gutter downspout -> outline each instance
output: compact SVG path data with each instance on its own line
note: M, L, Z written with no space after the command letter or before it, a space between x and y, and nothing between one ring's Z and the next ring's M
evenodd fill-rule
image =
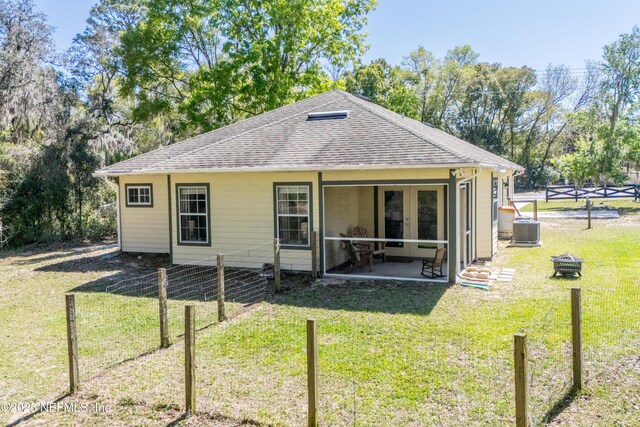
M116 193L116 212L117 232L118 250L120 251L122 250L121 233L120 208L120 196L119 177L115 177L112 182L111 178L104 178L108 185L115 189Z

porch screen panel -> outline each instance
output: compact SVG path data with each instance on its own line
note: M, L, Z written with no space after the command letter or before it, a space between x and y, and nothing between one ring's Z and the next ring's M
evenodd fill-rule
M438 210L437 201L437 191L418 191L418 239L423 240L438 240L437 230L438 224L438 218L437 214ZM417 246L420 248L437 248L436 244L422 243Z
M282 245L291 246L309 246L309 186L277 186L277 224L278 228L277 233Z
M404 239L404 192L401 190L396 190L394 191L384 191L385 234L385 238L390 239ZM403 242L387 242L385 246L392 247L404 247Z

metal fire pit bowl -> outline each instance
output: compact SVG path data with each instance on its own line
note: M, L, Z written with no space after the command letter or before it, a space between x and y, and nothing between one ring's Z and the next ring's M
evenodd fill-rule
M554 271L553 278L559 273L567 277L574 277L574 273L581 277L581 272L582 264L584 260L580 258L570 254L562 254L564 255L555 256L551 258L554 264Z

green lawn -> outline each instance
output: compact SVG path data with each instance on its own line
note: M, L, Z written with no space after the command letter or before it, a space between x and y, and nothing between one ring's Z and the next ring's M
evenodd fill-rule
M503 248L490 268L516 268L514 282L497 284L489 291L436 284L385 282L357 282L332 285L298 286L224 324L202 329L197 336L198 415L179 421L183 404L183 348L181 343L115 367L99 377L84 381L79 393L63 402L98 403L111 408L108 414L40 414L26 424L165 425L176 420L183 425L237 425L236 419L259 425L303 425L306 417L305 319L315 318L318 326L320 411L321 425L513 425L513 333L523 331L528 334L530 352L531 404L533 424L540 425L547 414L555 425L639 425L640 410L637 406L640 375L637 349L640 344L640 299L638 276L640 245L640 215L629 209L617 220L598 220L590 231L581 220L543 220L542 248ZM12 314L0 313L0 321L21 328L15 319L25 319L33 338L10 332L27 349L19 354L4 349L12 340L2 335L2 358L12 360L9 368L3 367L0 389L16 389L10 400L34 399L66 386L63 291L114 272L61 273L46 276L23 263L35 258L33 254L14 254L1 259L3 273L25 269L22 280L9 281L9 293L19 297ZM128 336L126 330L138 331L131 347L118 343L112 346L116 355L140 352L153 345L155 301L121 297L85 292L86 303L102 316L129 313L130 325L95 331L95 338ZM587 388L562 410L553 408L567 390L570 377L569 287L582 286ZM570 252L585 258L582 280L552 279L550 256ZM85 359L96 361L95 371L103 372L101 363L112 358L86 351ZM212 318L210 306L200 303L196 317ZM29 353L48 354L47 364L36 357L26 357ZM180 316L173 316L173 331L180 328ZM44 368L50 371L35 378L30 373ZM15 300L2 294L4 308ZM175 301L174 312L179 312L183 301Z

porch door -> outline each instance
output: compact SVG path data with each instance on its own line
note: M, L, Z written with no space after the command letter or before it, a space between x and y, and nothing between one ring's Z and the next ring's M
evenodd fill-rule
M382 214L381 220L384 239L406 239L409 231L407 227L409 220L409 201L407 187L380 187L380 204L379 208ZM386 254L392 256L410 256L410 248L403 242L386 242Z
M464 268L473 261L472 249L473 247L472 224L472 193L470 183L466 183L459 186L459 193L460 209L459 214L460 240L461 268Z
M396 186L394 187L380 187L379 204L381 234L387 239L442 240L444 231L444 209L443 205L444 197L443 186ZM428 243L386 242L386 254L392 256L421 257L433 256L437 245Z
M439 201L443 196L443 192L437 187L415 187L412 189L411 202L412 213L414 216L415 220L411 222L411 232L412 238L420 240L440 240L439 236L443 230L443 224L439 224L439 220L441 221L440 205ZM432 243L411 243L411 257L433 257L438 244Z

